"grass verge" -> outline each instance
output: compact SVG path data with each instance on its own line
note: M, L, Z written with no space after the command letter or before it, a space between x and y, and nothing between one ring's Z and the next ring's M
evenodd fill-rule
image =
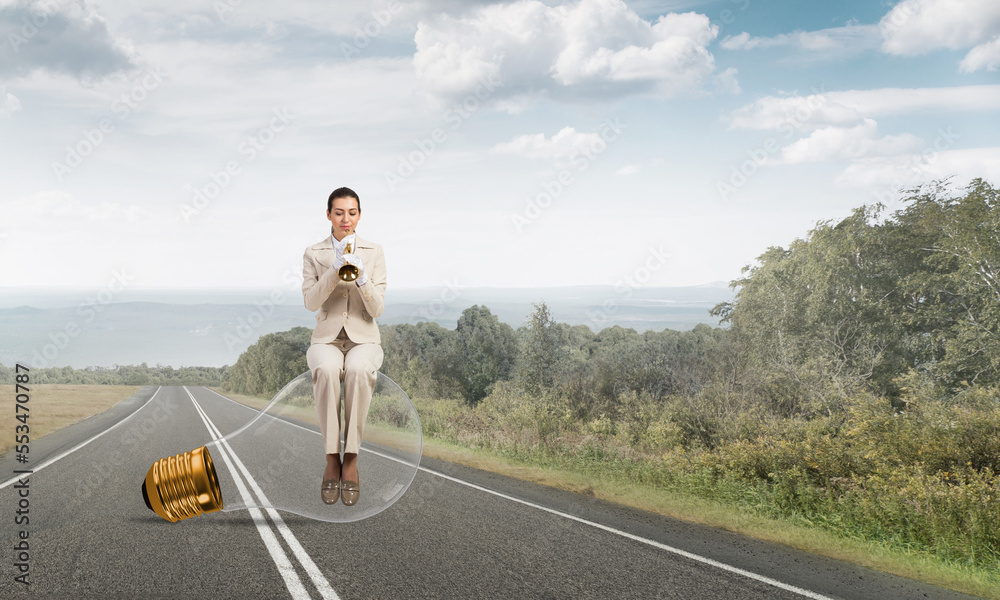
M750 536L981 597L1000 600L1000 575L994 572L952 564L921 554L886 548L877 542L849 539L787 520L764 518L741 508L674 491L636 483L630 479L611 475L600 465L581 464L580 460L540 455L532 457L466 447L456 443L425 435L422 442L424 455L610 501L667 516L717 527ZM139 386L79 385L46 384L30 386L29 434L33 440L108 409L137 391ZM9 415L15 414L15 387L7 384L0 395L0 410ZM0 439L0 456L10 450L14 443L14 422ZM225 395L259 409L266 404L268 399ZM314 410L302 413L303 420L314 420ZM605 474L596 478L593 473L598 470Z
M47 434L104 411L134 394L142 386L75 385L53 384L29 385L28 412L17 412L28 415L28 433L30 441L35 441ZM0 414L11 415L12 421L15 414L16 392L14 385L3 385L3 392L0 396ZM5 454L15 446L16 427L25 424L15 420L6 427L3 435L0 439L0 455Z
M691 495L635 483L629 479L610 476L598 478L581 470L575 461L560 461L557 457L531 459L468 447L424 435L423 448L424 455L561 489L579 493L658 514L720 528L763 540L778 543L819 555L825 556L992 600L1000 600L1000 575L983 569L947 563L934 557L887 548L877 542L849 539L787 520L766 518L748 511L743 507L735 507Z

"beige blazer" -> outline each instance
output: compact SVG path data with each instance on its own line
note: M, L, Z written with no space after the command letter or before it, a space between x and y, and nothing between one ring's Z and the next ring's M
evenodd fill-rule
M311 311L318 311L316 318L317 322L311 338L311 343L332 343L343 328L354 343L380 343L380 334L375 319L383 314L386 283L386 272L383 251L380 245L363 239L356 235L354 252L362 259L368 280L365 285L360 287L354 282L342 282L332 268L336 255L330 236L324 240L305 249L303 260L303 292L305 307Z

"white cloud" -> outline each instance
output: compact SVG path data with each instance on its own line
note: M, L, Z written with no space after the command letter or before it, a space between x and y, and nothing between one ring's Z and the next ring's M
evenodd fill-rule
M621 0L583 0L571 5L550 7L537 0L519 0L512 3L483 6L462 17L440 15L420 20L415 37L414 69L425 90L434 97L446 101L473 92L482 80L499 79L503 84L496 97L511 99L522 105L541 94L568 101L582 96L613 97L637 93L655 93L664 97L700 90L714 69L714 59L705 47L718 33L707 16L693 13L663 15L654 23L642 19Z
M885 15L878 24L883 38L882 49L889 54L912 56L924 54L940 48L959 49L972 47L994 39L1000 34L1000 3L995 0L903 0Z
M938 132L939 139L929 143L909 133L879 137L876 117L947 111L995 112L1000 104L1000 85L939 88L852 90L818 93L805 96L765 97L732 112L728 118L731 128L755 129L779 131L789 136L798 132L800 138L782 148L780 160L768 159L768 164L794 164L808 162L851 161L852 165L845 172L844 178L862 180L876 172L898 170L900 165L920 159L928 148L938 154L953 147L956 136L950 130Z
M774 130L791 128L791 130L809 130L826 125L854 125L863 121L864 115L853 107L830 101L826 93L816 93L806 96L796 96L780 97L768 96L757 100L732 112L728 119L731 128L744 129L761 129Z
M627 165L617 170L614 174L622 176L628 176L638 174L641 170L640 165Z
M80 229L79 224L84 223L100 224L115 223L134 228L136 224L153 222L160 217L144 207L103 201L95 205L83 203L72 194L56 190L44 190L16 199L0 203L0 209L13 223L17 223L18 227L31 228L39 226L50 227L57 224L69 229Z
M459 2L384 0L366 0L350 2L250 2L243 0L143 0L140 12L133 0L86 0L98 8L113 30L127 28L158 40L175 36L185 37L223 34L232 41L242 35L277 38L305 28L351 37L366 28L377 36L401 34L404 29L410 35L416 18L426 12L457 8L444 6ZM65 3L69 0L50 0Z
M968 73L984 68L989 71L995 71L1000 65L1000 35L997 38L990 42L974 47L961 62L959 66L960 71Z
M0 117L11 115L14 111L20 110L21 106L19 99L11 93L7 92L3 86L0 86Z
M573 127L566 127L561 130L550 139L546 139L544 134L522 135L516 137L510 142L498 144L492 148L492 152L518 154L531 159L563 159L570 158L583 152L590 152L595 148L603 147L605 143L602 137L597 133L587 133L577 132Z
M737 79L737 68L730 67L718 74L715 79L716 87L726 93L737 95L741 93L741 88Z
M742 50L755 48L761 46L769 38L751 38L748 32L743 32L735 36L728 36L720 42L720 47L727 50Z
M854 53L865 49L877 47L880 40L878 26L853 24L846 26L821 30L812 32L800 31L768 37L752 37L746 32L727 37L719 45L725 50L748 50L773 47L789 47L799 51L822 53L828 57L831 53L848 52Z
M862 123L867 118L937 111L996 111L1000 103L1000 85L983 85L934 88L885 88L873 90L849 90L833 92L820 92L806 96L765 97L732 112L728 118L731 128L775 130L790 127L796 130L810 130L831 125L852 126Z
M850 90L825 94L830 102L852 107L867 116L876 117L880 116L942 111L995 111L1000 105L1000 85L983 85L979 86L962 86L931 88L885 88L873 90Z
M129 41L112 36L103 17L85 2L47 2L43 0L30 0L23 2L3 2L0 6L0 36L5 42L0 48L0 77L25 76L39 69L86 79L94 78L98 79L131 69L137 57Z
M850 128L832 126L818 129L808 137L798 140L782 149L782 160L787 164L863 158L878 156L893 156L908 153L919 152L924 146L924 142L919 138L910 134L879 137L877 123L871 119L865 119L862 124Z
M925 153L863 159L848 166L836 179L836 183L870 189L883 200L891 200L899 190L936 180L953 177L959 182L982 178L995 184L1000 180L1000 147L975 148Z

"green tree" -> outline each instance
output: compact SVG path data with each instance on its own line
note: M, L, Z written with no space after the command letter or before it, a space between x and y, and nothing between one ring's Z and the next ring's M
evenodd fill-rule
M534 309L527 319L527 327L523 338L517 371L520 384L528 393L537 393L542 390L552 389L556 380L557 368L567 355L565 330L559 327L553 319L545 302L533 305Z
M899 261L900 231L894 223L879 223L881 206L857 208L852 215L833 227L829 222L818 223L805 240L796 240L786 249L774 246L758 258L758 266L744 268L745 276L731 284L738 290L734 301L717 306L711 313L732 324L731 333L740 349L742 382L783 415L839 411L848 395L867 383L883 392L891 392L891 379L906 363L904 327L899 314L902 298L898 283L908 265Z
M928 342L923 351L924 366L940 381L953 387L961 383L994 383L1000 380L1000 206L997 189L977 178L958 196L953 196L947 186L939 184L928 189L913 190L906 208L897 212L898 222L913 232L922 266L904 282L909 295L913 316L911 326Z
M457 329L458 371L465 399L470 405L475 405L489 394L493 386L497 381L510 378L517 360L518 348L515 332L509 325L499 322L498 318L485 306L475 305L465 310L458 320Z
M265 334L241 354L234 365L227 370L223 385L229 391L264 397L271 397L293 378L308 370L306 356L312 331L305 327L296 327L288 331Z
M911 191L905 208L884 219L881 205L860 207L839 224L819 223L805 239L795 240L787 249L772 247L732 285L737 291L734 301L716 306L712 313L731 324L730 335L739 353L737 382L781 414L837 413L846 397L863 387L892 398L898 394L896 380L910 369L923 369L954 390L959 384L990 383L1000 381L1000 211L996 189L978 179L957 196L943 183Z
M415 324L402 324L387 326L382 329L382 344L385 354L381 371L393 379L411 396L432 397L450 397L461 395L460 376L458 369L457 332L443 327L433 322L422 322Z

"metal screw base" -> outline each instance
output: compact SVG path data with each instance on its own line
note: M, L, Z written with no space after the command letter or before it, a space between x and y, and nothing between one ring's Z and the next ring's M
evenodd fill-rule
M219 511L223 506L221 491L211 457L206 447L202 446L194 450L156 461L149 470L142 485L142 493L146 506L155 513L168 521L173 522L205 513Z

